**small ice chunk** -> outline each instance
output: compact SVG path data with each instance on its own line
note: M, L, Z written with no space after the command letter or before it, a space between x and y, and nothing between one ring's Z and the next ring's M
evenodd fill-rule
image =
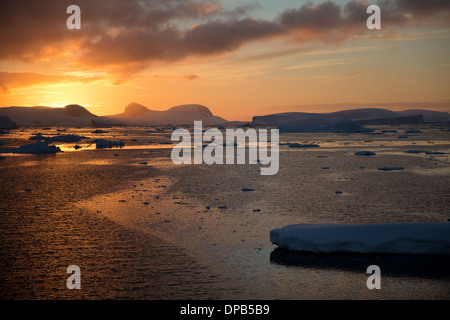
M422 131L417 129L410 129L405 132L405 133L409 134L410 133L422 133Z
M358 155L369 156L375 155L377 153L370 151L358 151L354 153L354 155Z
M406 151L406 153L410 153L415 154L422 153L425 151L417 150L410 150Z
M311 143L309 144L290 143L288 143L288 146L291 148L313 148L320 147L320 145Z
M97 139L93 141L96 143L96 149L103 148L122 147L124 146L124 142L120 141L110 141L102 139Z
M385 171L391 171L400 170L404 170L404 168L402 167L381 167L379 168L378 169L378 170Z

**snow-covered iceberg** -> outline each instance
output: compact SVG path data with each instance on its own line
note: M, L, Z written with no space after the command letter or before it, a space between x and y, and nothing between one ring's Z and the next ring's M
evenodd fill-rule
M373 254L419 254L442 255L450 255L450 222L431 222L429 223L395 223L358 225L344 224L301 224L289 225L279 229L270 230L270 239L272 243L282 248L290 250L319 253L350 253Z

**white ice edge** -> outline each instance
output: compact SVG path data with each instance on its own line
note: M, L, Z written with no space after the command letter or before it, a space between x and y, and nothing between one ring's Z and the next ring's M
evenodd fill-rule
M318 253L356 253L369 254L373 253L390 254L415 254L450 255L450 222L441 222L422 223L395 223L358 225L342 224L300 224L290 225L270 231L270 239L273 244L285 249Z

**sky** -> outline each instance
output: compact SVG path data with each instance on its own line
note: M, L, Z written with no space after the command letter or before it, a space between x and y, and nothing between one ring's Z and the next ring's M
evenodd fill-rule
M372 2L340 0L328 1L274 0L60 0L0 1L0 107L17 106L38 106L62 107L68 104L80 104L96 115L120 114L129 103L136 102L154 110L165 110L173 106L185 104L199 104L207 106L214 114L229 120L249 121L253 116L282 112L325 112L366 107L375 107L399 110L419 108L450 112L450 0L377 0ZM365 11L371 3L381 8L381 30L369 30L365 24L369 16ZM74 3L81 9L81 29L67 29L66 22L70 15L65 10Z

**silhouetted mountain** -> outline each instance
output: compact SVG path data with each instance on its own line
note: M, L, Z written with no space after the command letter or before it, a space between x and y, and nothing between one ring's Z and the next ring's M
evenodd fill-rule
M132 116L132 117L136 116L140 116L145 114L149 112L150 110L144 106L137 103L132 102L126 107L123 113L123 115L128 116Z
M78 116L76 117L83 116L92 116L97 117L97 116L93 114L83 107L77 104L70 104L72 105L68 105L61 109L61 111L65 112L67 115L72 116Z
M176 106L164 111L151 110L142 105L133 102L126 107L123 113L111 116L101 117L93 114L80 105L74 104L68 105L63 108L55 108L42 106L30 107L12 107L0 108L0 116L4 116L21 126L83 126L98 125L102 126L121 125L193 125L194 121L202 121L205 126L212 125L226 125L228 122L222 118L213 115L207 107L198 104Z
M91 125L92 119L101 118L91 113L83 107L78 105L69 105L63 108L55 108L42 106L30 107L12 107L0 108L0 116L7 116L19 126L86 126Z
M10 107L0 108L0 115L6 126L62 126L91 126L134 125L171 125L175 126L184 125L193 125L194 121L202 121L205 126L243 125L245 123L230 122L220 117L213 115L207 107L197 104L179 105L164 111L151 110L140 104L133 102L126 106L123 113L109 116L96 116L83 107L77 104L68 105L63 108L55 108L42 106L30 107ZM283 126L287 131L289 127L296 127L300 130L316 132L325 127L330 128L343 119L349 119L356 123L369 125L386 124L418 124L426 122L445 122L450 120L450 113L427 110L408 110L396 112L386 109L367 108L363 109L346 110L329 113L316 113L294 112L273 114L264 116L255 116L251 125L272 126Z
M289 127L305 127L305 130L311 130L315 132L322 127L327 127L332 126L341 120L348 119L360 124L380 125L383 124L420 124L426 122L437 122L449 120L450 116L448 112L439 112L427 110L409 110L397 112L385 109L373 108L365 108L361 109L346 110L329 113L315 113L293 112L273 114L264 116L257 116L253 117L252 125L265 125Z
M207 107L196 104L176 106L164 111L151 110L137 103L130 103L125 109L123 113L115 115L107 116L106 118L114 122L119 122L128 125L193 125L194 121L202 121L205 126L224 125L228 123L225 119L213 115Z

